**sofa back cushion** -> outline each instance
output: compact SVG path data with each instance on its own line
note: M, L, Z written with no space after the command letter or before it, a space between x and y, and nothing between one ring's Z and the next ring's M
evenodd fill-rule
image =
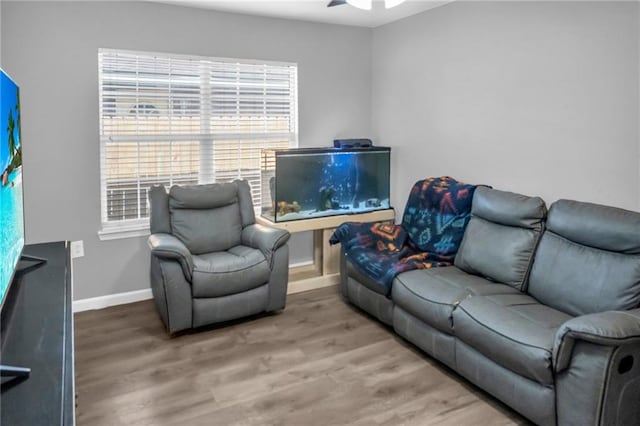
M469 273L482 276L491 280L509 285L521 291L525 289L528 274L536 245L543 228L543 223L547 213L544 201L538 197L533 197L479 186L474 195L471 213L471 217L455 260L455 266Z
M402 226L407 235L407 243L414 251L434 253L440 258L450 262L457 252L470 216L472 199L476 186L460 182L449 176L427 178L416 182L411 189L403 215Z
M625 310L637 307L640 303L640 213L578 201L559 200L551 206L545 231L535 255L528 292L544 304L572 315L581 315L609 310Z
M172 233L184 243L192 254L199 254L226 250L240 244L243 225L238 185L234 183L229 183L187 186L173 186L169 193L169 208Z

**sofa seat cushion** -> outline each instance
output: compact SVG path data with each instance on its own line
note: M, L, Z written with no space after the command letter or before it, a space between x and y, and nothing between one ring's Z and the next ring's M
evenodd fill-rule
M269 264L261 251L246 246L238 245L226 251L216 252L193 256L194 269L192 286L193 296L199 298L224 296L242 292L258 287L268 282L270 274Z
M517 290L509 286L492 282L479 276L468 274L455 266L409 271L400 274L395 278L392 289L392 298L394 303L406 311L437 329L448 334L453 334L452 321L452 313L456 305L471 295L498 294L521 294Z
M514 372L544 385L552 385L554 381L552 371L552 351L556 332L563 323L573 317L562 312L541 304L530 296L523 294L506 294L500 295L481 296L468 298L462 301L453 313L453 322L456 336L461 340L498 364Z

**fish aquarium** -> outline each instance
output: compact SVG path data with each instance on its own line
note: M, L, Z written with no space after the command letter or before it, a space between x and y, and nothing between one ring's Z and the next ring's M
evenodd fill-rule
M261 167L262 191L261 212L262 216L274 222L282 222L338 215L363 213L390 208L390 147L371 147L369 148L306 148L262 151Z

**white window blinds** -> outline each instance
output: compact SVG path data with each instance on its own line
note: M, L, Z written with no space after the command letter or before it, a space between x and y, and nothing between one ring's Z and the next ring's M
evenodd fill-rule
M260 205L261 190L260 153L262 148L285 148L297 146L297 65L273 63L99 49L99 80L102 232L142 229L148 226L147 188L156 184L166 185L224 182L239 178L249 180L255 207Z

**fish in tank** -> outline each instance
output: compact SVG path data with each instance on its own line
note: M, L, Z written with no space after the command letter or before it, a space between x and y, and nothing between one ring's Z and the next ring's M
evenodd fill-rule
M390 208L390 147L372 147L370 148L304 148L280 150L262 150L262 216L274 222L280 222L338 215L362 213Z

